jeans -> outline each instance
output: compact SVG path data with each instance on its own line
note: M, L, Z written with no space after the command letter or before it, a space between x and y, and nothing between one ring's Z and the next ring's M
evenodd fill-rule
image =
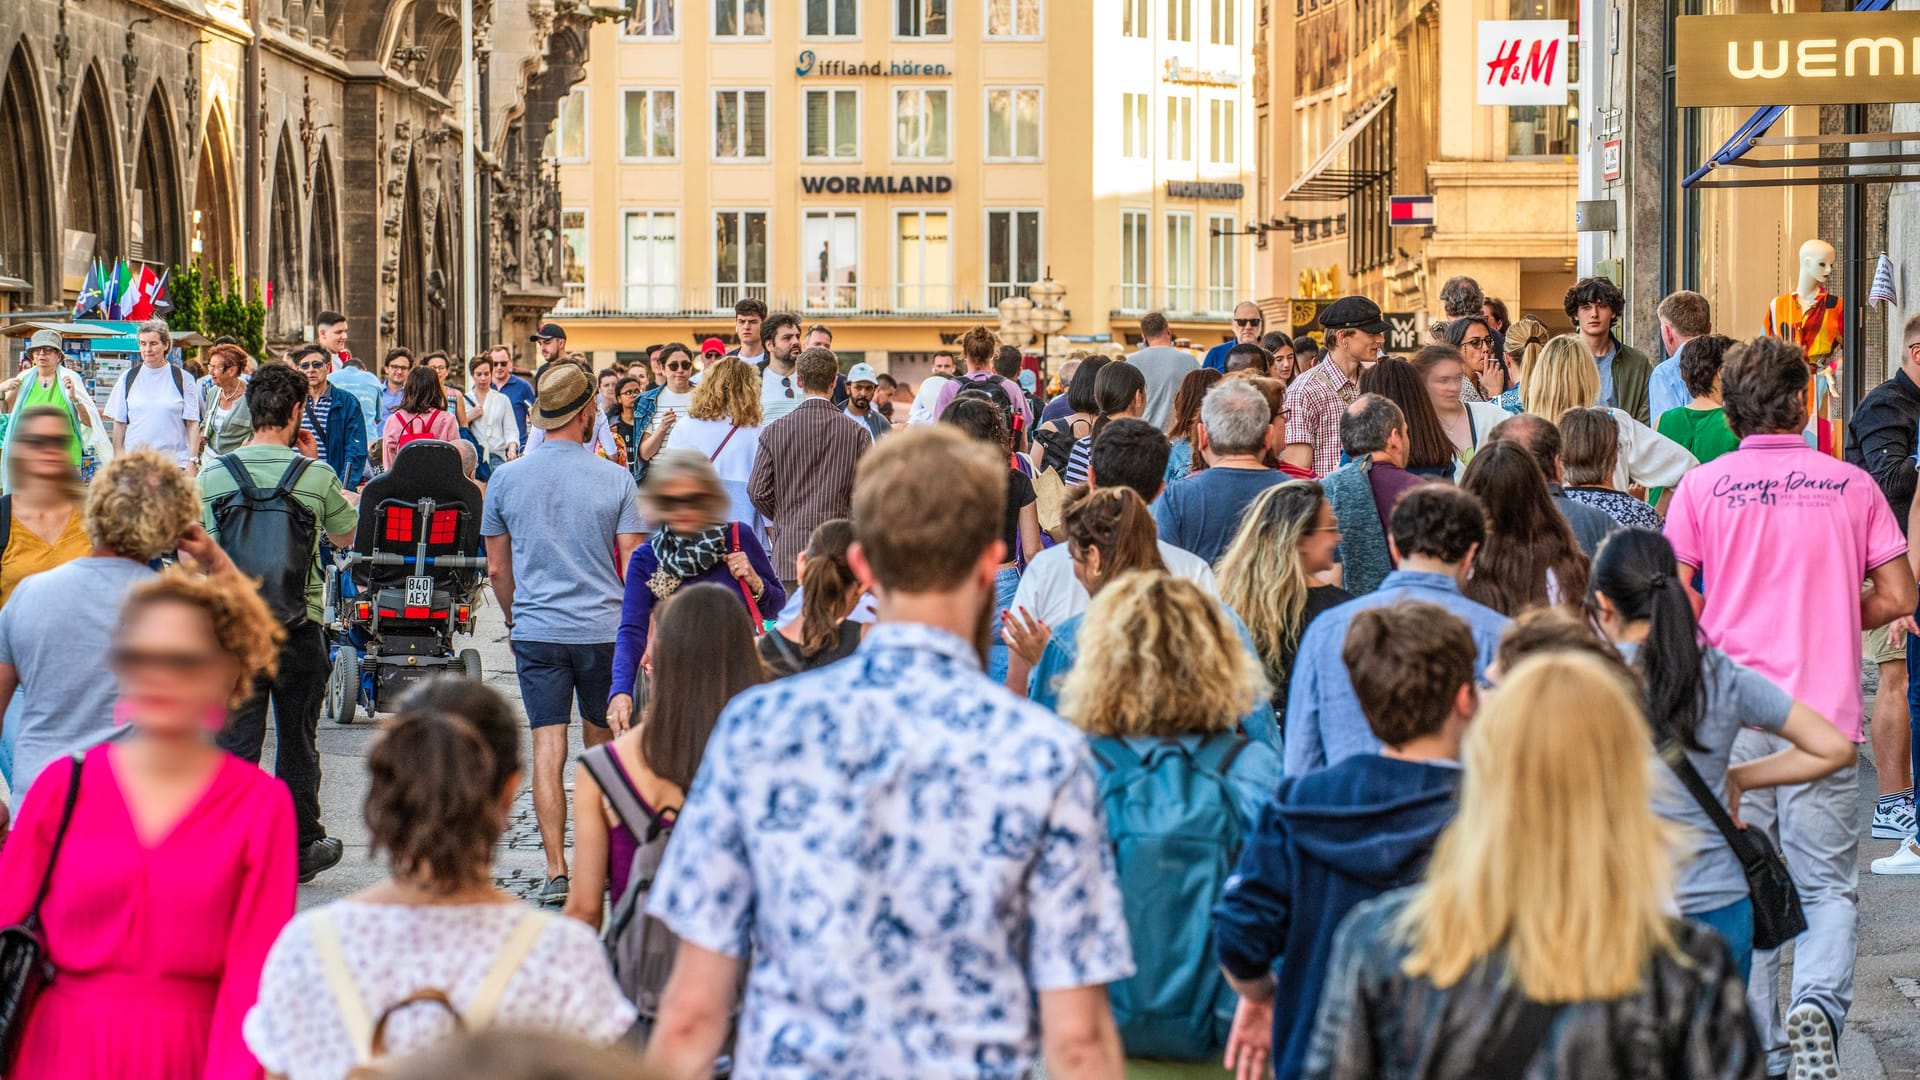
M1014 599L1020 580L1020 569L1013 567L1006 567L997 571L995 582L994 612L990 625L987 674L995 683L1005 683L1009 666L1009 649L1001 636L1002 618Z
M301 851L327 835L320 819L319 792L321 769L317 746L317 725L331 668L322 626L310 623L290 630L280 652L277 679L257 679L254 696L233 711L217 742L222 748L256 765L260 762L265 736L265 720L269 702L273 709L276 740L275 774L291 790Z
M1836 1041L1853 997L1854 963L1857 945L1857 806L1858 764L1852 764L1819 781L1745 792L1741 805L1741 819L1750 828L1760 830L1779 845L1800 896L1808 927L1795 941L1795 959L1790 999L1785 1009L1776 999L1779 971L1779 950L1755 951L1747 997L1768 1053L1770 1071L1784 1071L1789 1059L1786 1033L1781 1023L1784 1012L1805 1002L1817 1005L1832 1020ZM1749 729L1738 733L1729 764L1754 760L1786 748L1789 744L1778 736Z
M524 707L531 728L569 724L576 700L583 720L598 727L606 727L614 643L580 645L514 640L511 645Z
M13 782L14 736L21 707L22 696L17 690L12 700L8 705L4 719L0 721L0 777L4 777L11 791ZM13 791L15 806L19 804L19 798L24 795L24 791Z
M1732 954L1738 971L1743 982L1749 981L1754 956L1753 943L1754 926L1751 899L1744 898L1724 906L1684 916L1691 921L1713 930L1725 940Z

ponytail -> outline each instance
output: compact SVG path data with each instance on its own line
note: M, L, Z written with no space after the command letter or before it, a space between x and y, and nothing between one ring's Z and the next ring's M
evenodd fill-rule
M1130 410L1136 398L1146 390L1144 373L1135 365L1123 361L1103 365L1096 378L1094 398L1097 415L1090 437L1096 439L1114 415Z
M1594 557L1589 580L1589 603L1595 595L1605 595L1625 621L1647 621L1648 635L1637 651L1634 664L1643 678L1647 718L1658 741L1675 740L1688 750L1703 750L1696 733L1704 708L1705 685L1698 625L1684 581L1676 576L1676 557L1670 544L1658 533L1638 528L1619 531L1608 537Z
M857 583L847 558L847 552L853 538L853 529L849 519L839 518L821 524L812 533L805 554L805 568L801 575L802 605L800 622L801 650L804 655L812 656L831 646L837 640L840 625L848 615L846 599Z
M369 787L363 811L375 851L386 851L395 876L434 894L445 895L490 880L491 852L506 823L501 797L520 766L517 728L510 709L493 690L462 680L441 678L427 683L401 701L401 714L386 726L368 754Z

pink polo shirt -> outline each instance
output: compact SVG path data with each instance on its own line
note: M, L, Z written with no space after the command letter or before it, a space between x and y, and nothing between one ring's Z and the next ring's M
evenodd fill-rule
M1864 470L1810 449L1799 434L1746 436L1737 449L1687 473L1677 485L1664 532L1682 562L1702 569L1707 598L1700 622L1707 639L1735 660L1763 674L1830 721L1854 742L1862 741L1860 588L1870 570L1906 555L1907 544L1882 492Z

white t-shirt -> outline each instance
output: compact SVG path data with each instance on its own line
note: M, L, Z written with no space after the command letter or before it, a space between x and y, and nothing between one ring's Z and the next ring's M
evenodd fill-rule
M805 395L799 385L797 370L783 376L776 373L769 367L761 372L762 427L793 411Z
M530 908L517 902L415 907L344 900L323 907L339 940L347 971L371 1019L391 1004L421 989L444 990L458 1010L468 1008L510 934ZM315 943L311 911L294 917L272 946L261 974L258 1000L243 1019L243 1039L266 1071L296 1080L341 1080L357 1061ZM613 980L602 945L590 928L558 914L535 912L546 924L505 988L490 1026L558 1033L605 1046L615 1043L638 1015ZM452 1022L443 1008L421 1007L396 1011L386 1028L389 1053L395 1057L429 1048L452 1035Z
M116 424L125 426L124 446L127 450L150 448L174 456L183 467L188 461L187 424L198 424L201 418L199 398L193 379L181 372L181 388L176 389L172 372L167 365L157 368L145 368L133 376L129 402L126 376L115 382L106 410L108 418Z
M692 390L682 393L675 393L669 388L663 388L657 400L654 414L649 431L656 430L665 414L669 411L675 412L680 418L684 420L693 394Z
M1074 574L1067 544L1061 543L1045 549L1031 561L1022 576L1012 604L1051 627L1057 627L1068 618L1086 611L1090 603L1090 595ZM1157 541L1161 557L1171 575L1194 582L1210 596L1218 597L1216 581L1210 566L1198 556L1164 541Z
M929 424L938 421L936 409L941 390L949 380L946 376L931 375L924 379L913 400L909 414L908 424Z

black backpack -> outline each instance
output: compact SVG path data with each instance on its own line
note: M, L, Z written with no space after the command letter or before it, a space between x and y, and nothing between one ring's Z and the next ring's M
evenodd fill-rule
M970 392L987 397L1000 411L1018 445L1020 435L1027 429L1025 412L1016 408L1012 399L1002 384L1001 377L995 374L985 378L975 379L964 376L958 377L960 388L956 395Z
M143 362L135 361L123 377L121 389L123 400L130 394L133 381L146 366ZM184 399L184 374L180 365L169 362L168 367L177 393Z
M307 582L315 558L318 524L316 513L292 493L312 459L297 454L272 490L256 488L244 464L231 453L217 459L236 481L237 489L213 500L212 513L220 544L240 571L258 580L261 597L285 626L297 628L308 623Z

